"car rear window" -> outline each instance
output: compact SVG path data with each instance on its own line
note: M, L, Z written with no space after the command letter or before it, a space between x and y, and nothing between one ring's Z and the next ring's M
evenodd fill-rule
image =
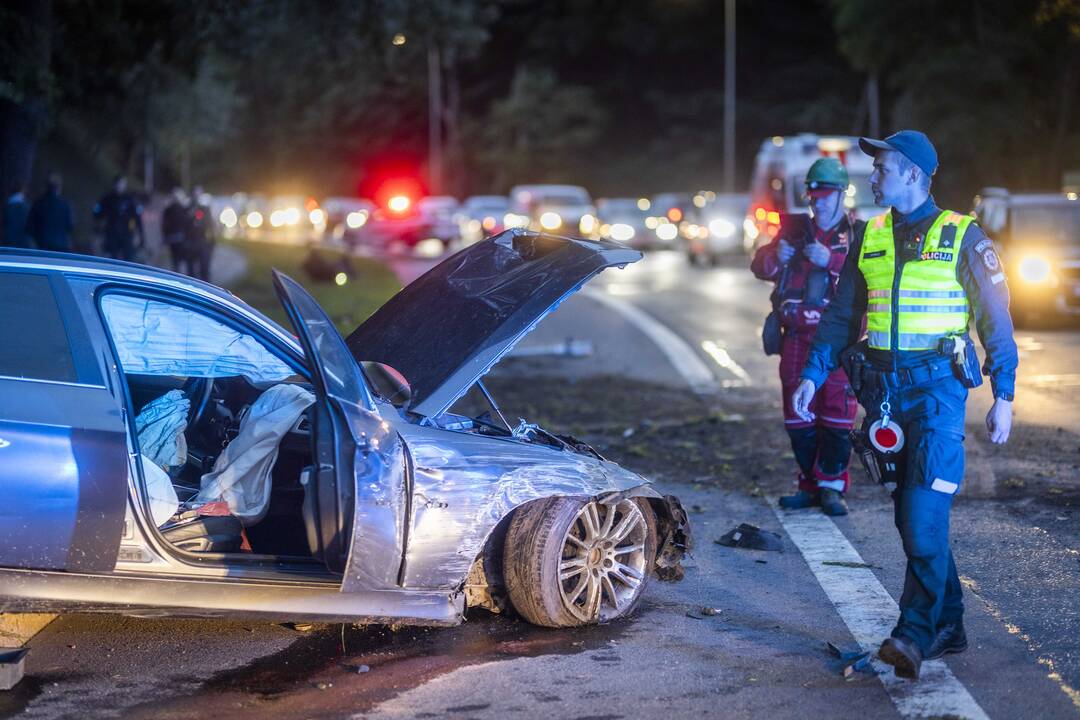
M47 276L17 273L1 273L0 278L0 376L66 382L77 382L75 366L63 320Z

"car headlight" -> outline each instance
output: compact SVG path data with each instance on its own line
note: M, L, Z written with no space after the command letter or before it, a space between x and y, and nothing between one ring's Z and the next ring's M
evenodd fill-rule
M225 228L232 228L236 226L238 222L238 217L236 211L230 207L226 207L220 212L219 221Z
M506 213L503 218L503 223L506 228L522 228L528 226L528 217L514 213Z
M1025 281L1034 284L1042 283L1048 280L1050 275L1051 269L1050 263L1044 258L1036 256L1027 256L1020 261L1019 268L1020 277Z
M616 223L610 226L609 236L613 240L621 242L626 242L632 239L635 234L635 230L631 225L623 223Z
M346 217L346 223L350 229L358 229L364 225L367 222L368 216L367 212L363 211L352 211Z
M727 238L733 236L735 232L735 228L734 224L724 219L714 219L708 223L709 232L711 236L722 238Z
M588 234L592 233L596 226L596 218L590 214L584 214L579 221L579 229L581 233Z
M665 223L656 228L656 234L659 239L665 241L670 241L675 239L678 234L678 226L670 223Z
M262 214L257 211L250 211L246 217L246 223L248 227L255 228L260 228L262 225L264 220Z
M562 224L562 217L556 212L549 211L544 213L540 217L540 223L543 228L549 230L557 230Z

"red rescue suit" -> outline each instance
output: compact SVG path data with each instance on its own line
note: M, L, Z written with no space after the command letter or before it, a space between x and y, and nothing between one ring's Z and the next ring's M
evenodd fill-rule
M848 470L851 448L849 436L857 409L857 403L842 368L835 370L818 390L810 407L816 418L811 422L803 421L793 412L792 395L800 383L800 377L825 306L831 300L855 229L846 216L832 229L823 231L816 226L808 215L791 215L784 218L777 236L754 254L751 269L758 278L776 283L773 302L780 308L783 331L779 371L782 387L785 424L800 471L798 478L799 489L815 494L824 486L845 493L850 483ZM801 250L815 240L830 249L830 258L824 269L812 263ZM785 267L778 258L779 241L783 239L795 248L795 254Z

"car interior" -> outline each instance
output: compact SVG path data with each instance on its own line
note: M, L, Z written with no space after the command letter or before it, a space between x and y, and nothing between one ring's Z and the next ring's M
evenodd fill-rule
M177 513L159 528L166 539L182 549L194 552L250 552L263 555L309 557L310 553L303 509L304 491L300 476L312 462L311 434L308 410L302 413L279 442L277 455L269 474L269 503L262 518L248 524L231 515L214 516L194 515L184 509L198 502L203 476L211 473L223 451L240 433L241 421L266 389L242 377L192 378L128 374L127 379L132 404L137 416L152 401L173 390L180 390L190 403L184 437L187 450L183 465L169 468L168 473L179 502Z
M127 384L141 458L144 491L155 523L162 537L181 550L197 553L229 553L241 557L314 561L311 538L316 520L305 505L304 475L313 463L311 420L315 396L309 383L258 339L197 310L147 298L113 293L102 297L101 308Z

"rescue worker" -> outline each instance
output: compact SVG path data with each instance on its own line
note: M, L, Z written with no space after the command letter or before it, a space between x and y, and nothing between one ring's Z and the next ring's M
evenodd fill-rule
M112 189L101 198L95 206L93 212L94 217L101 225L104 237L104 252L111 257L128 261L133 260L135 255L134 232L138 233L138 249L144 248L145 242L142 221L142 208L132 193L128 192L126 178L122 175L117 175L114 179Z
M72 252L71 237L74 228L72 211L69 203L61 196L62 180L58 174L53 173L48 178L45 190L34 202L26 222L26 231L33 239L38 249L65 252Z
M961 586L949 542L949 512L964 475L964 413L968 389L981 382L977 358L968 332L970 311L986 355L981 372L991 378L994 402L985 420L990 442L1006 443L1011 429L1017 353L1008 306L1009 295L1001 263L993 245L970 216L938 208L930 194L931 178L938 166L937 151L924 133L905 129L882 140L860 139L861 150L875 157L871 185L877 205L891 209L871 219L855 239L840 278L837 291L820 324L793 403L796 412L807 420L813 417L811 403L815 393L839 362L840 354L859 340L865 311L868 339L843 354L850 367L862 366L850 376L867 413L875 472L898 483L893 493L895 522L908 560L898 622L878 654L901 677L917 679L922 661L966 650Z
M181 188L174 188L170 202L165 208L162 214L161 228L163 243L169 250L172 267L175 272L182 272L181 265L185 260L188 264L188 273L191 274L192 269L188 254L186 251L189 217L185 194Z
M191 195L187 233L186 252L188 257L189 275L205 281L210 280L210 267L215 241L213 234L211 210L203 201L204 193L200 186L194 186Z
M805 180L812 218L805 215L784 216L777 236L757 251L750 267L758 278L776 283L773 306L779 308L783 332L779 368L783 397L784 421L798 469L796 493L779 498L780 506L795 510L820 505L826 514L836 516L848 513L844 496L849 486L850 433L858 407L842 368L830 372L811 402L816 418L807 421L795 413L790 400L797 387L823 310L832 298L853 235L864 223L853 223L845 211L844 201L849 183L848 172L837 158L822 158L812 163Z

